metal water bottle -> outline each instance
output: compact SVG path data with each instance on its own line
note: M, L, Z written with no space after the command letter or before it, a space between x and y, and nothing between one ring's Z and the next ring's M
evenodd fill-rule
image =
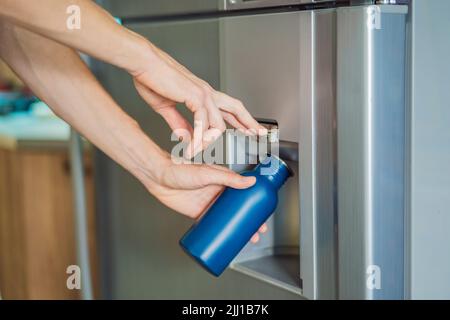
M197 221L183 237L179 242L183 249L207 270L218 277L258 230L263 223L269 218L276 208L278 200L278 191L289 177L294 175L286 163L276 156L270 155L252 170L241 174L245 176L256 176L256 182L251 188L239 190L227 187L205 214Z

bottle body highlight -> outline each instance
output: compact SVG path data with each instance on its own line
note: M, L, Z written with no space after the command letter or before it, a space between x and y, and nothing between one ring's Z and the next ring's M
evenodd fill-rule
M259 164L254 170L242 173L243 176L256 176L256 183L250 188L241 190L226 188L205 214L191 228L179 242L183 249L207 270L215 276L219 276L250 239L275 210L278 202L278 191L287 179L291 176L292 172L283 161L276 157L270 156L264 162Z

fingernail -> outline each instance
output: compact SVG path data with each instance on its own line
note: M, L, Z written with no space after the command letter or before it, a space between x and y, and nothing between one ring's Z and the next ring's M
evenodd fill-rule
M256 181L256 178L254 177L242 177L241 180L241 182L249 185L253 185Z
M184 156L184 158L189 160L190 159L194 156L193 155L192 145L189 145L185 150L185 152L183 156Z
M267 226L266 225L262 225L259 230L261 233L265 233L267 230Z
M263 127L262 127L258 130L258 134L261 136L267 135L268 133L268 132L267 128Z
M252 236L251 241L251 242L255 244L256 243L259 241L259 236L260 235L256 234Z

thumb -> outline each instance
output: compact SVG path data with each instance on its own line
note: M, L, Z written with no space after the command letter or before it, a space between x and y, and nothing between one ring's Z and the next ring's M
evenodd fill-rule
M256 178L252 176L243 176L228 169L224 168L219 169L205 165L202 173L203 181L205 185L222 185L230 187L236 189L245 189L250 187L254 185L256 181Z

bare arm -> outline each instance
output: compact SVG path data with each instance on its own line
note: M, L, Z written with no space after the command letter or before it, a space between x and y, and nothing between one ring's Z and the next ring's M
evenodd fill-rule
M117 24L109 14L90 0L0 0L0 16L12 23L124 69L132 75L139 93L147 103L153 107L166 121L172 129L187 133L189 139L194 136L186 157L190 158L217 138L226 129L224 120L234 127L248 132L265 134L265 129L256 122L240 101L214 89L196 76L146 39L139 35ZM66 24L68 17L67 8L74 5L79 8L81 25L79 29L68 28ZM189 110L194 113L195 124L194 129L175 108L175 103L184 103Z
M123 112L106 92L102 88L90 71L75 51L60 44L10 24L0 22L0 36L1 42L0 53L3 58L20 77L27 83L34 93L50 105L54 112L69 123L114 159L135 175L154 175L147 167L158 164L163 158L163 151L143 134L135 121Z
M176 211L192 217L198 216L214 198L224 185L240 188L251 186L255 182L225 169L202 165L175 165L170 161L170 157L145 135L136 122L125 113L104 90L74 50L41 36L0 20L0 55L33 91L52 108L54 112L69 123L88 139L136 177L162 202Z
M0 16L5 20L22 27L88 54L104 61L132 72L139 63L136 57L144 55L148 45L146 40L139 35L117 24L110 14L90 0L41 0L37 1L23 0L0 0ZM72 6L78 6L80 15L80 28L68 28L67 22L71 15L66 10Z

